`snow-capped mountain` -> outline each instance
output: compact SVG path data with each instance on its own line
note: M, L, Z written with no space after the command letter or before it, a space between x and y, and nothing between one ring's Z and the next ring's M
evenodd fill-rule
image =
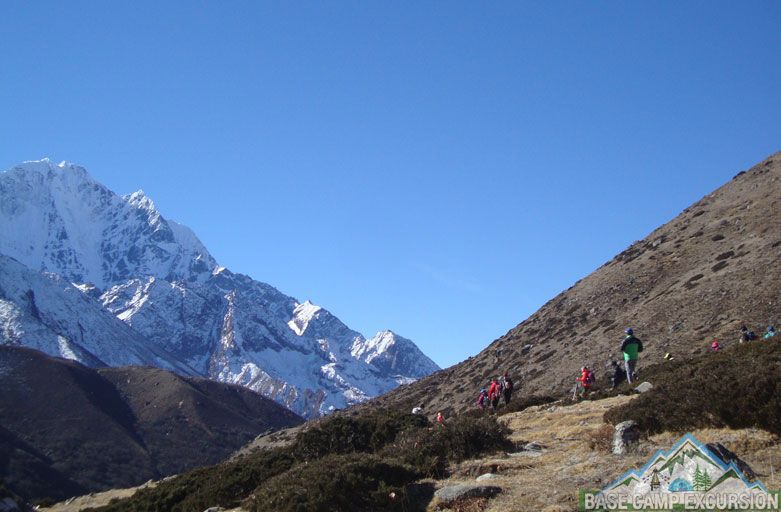
M27 346L54 355L80 361L90 366L113 366L142 365L159 367L187 375L195 375L196 372L116 318L76 287L56 274L35 272L12 258L0 254L0 331L4 343Z
M273 398L305 416L313 416L370 398L439 369L410 341L385 330L368 340L324 309L307 302L301 303L266 284L219 266L191 230L164 218L142 191L120 197L90 177L82 167L44 160L25 163L0 174L0 251L37 272L55 273L63 278L45 277L67 291L79 289L91 306L124 322L127 334L112 334L117 346L100 350L122 352L122 339L133 336L176 360L181 372L191 368L199 374L225 382L239 383ZM65 353L52 343L39 343L29 329L17 329L13 339L5 329L2 340L40 347L48 353L67 356L94 365L98 361L111 365L124 356L98 355L93 344ZM25 311L23 285L15 296L7 298L0 322L11 324L9 311ZM79 339L75 325L59 333L69 340ZM74 316L83 324L87 317L78 312ZM144 364L160 364L144 359Z

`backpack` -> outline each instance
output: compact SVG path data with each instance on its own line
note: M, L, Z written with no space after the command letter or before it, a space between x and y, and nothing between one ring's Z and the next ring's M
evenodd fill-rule
M589 371L587 377L586 376L586 381L588 384L592 384L596 381L594 373L591 371Z

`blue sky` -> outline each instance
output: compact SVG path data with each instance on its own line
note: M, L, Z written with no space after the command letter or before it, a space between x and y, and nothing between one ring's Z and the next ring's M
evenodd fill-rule
M44 156L78 163L119 194L143 188L166 216L192 227L222 265L269 283L300 300L312 299L367 336L386 327L414 340L443 367L472 355L527 317L548 300L742 170L781 148L780 2L210 2L34 2L10 0L0 3L0 168Z

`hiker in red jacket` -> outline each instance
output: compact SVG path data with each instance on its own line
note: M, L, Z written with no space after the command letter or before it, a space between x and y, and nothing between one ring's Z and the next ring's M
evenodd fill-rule
M498 385L497 379L492 379L488 392L488 396L493 410L496 411L500 398L501 393L499 383Z
M594 374L587 367L581 367L581 374L576 380L577 383L574 395L573 396L573 400L577 399L579 395L585 396L588 392L591 385L595 381Z

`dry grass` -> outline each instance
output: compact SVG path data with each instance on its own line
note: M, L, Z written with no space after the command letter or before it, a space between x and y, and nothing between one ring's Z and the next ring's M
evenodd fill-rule
M588 441L590 449L606 453L611 452L613 439L615 430L611 425L605 424L590 431Z
M132 496L137 490L149 487L154 487L157 482L147 482L146 484L137 487L122 489L117 489L96 493L74 498L56 504L51 507L39 509L43 512L78 512L89 508L107 505L112 499L120 499Z
M503 487L503 493L487 503L486 512L563 512L576 510L578 490L602 488L629 469L641 467L657 449L669 449L679 438L679 434L665 433L652 436L640 443L635 454L623 457L613 456L608 450L593 449L595 437L606 443L608 429L613 430L602 421L606 410L628 403L636 397L616 397L597 401L587 401L564 406L558 404L536 407L502 417L513 431L511 438L517 444L534 441L546 447L540 456L529 454L513 457L498 457L467 461L457 466L451 479L439 484L466 483L474 482L474 468L486 468L496 466L499 477L489 483ZM703 442L720 442L748 462L770 489L781 488L781 480L776 473L781 463L781 446L777 437L765 431L754 429L704 429L693 431L694 435Z

